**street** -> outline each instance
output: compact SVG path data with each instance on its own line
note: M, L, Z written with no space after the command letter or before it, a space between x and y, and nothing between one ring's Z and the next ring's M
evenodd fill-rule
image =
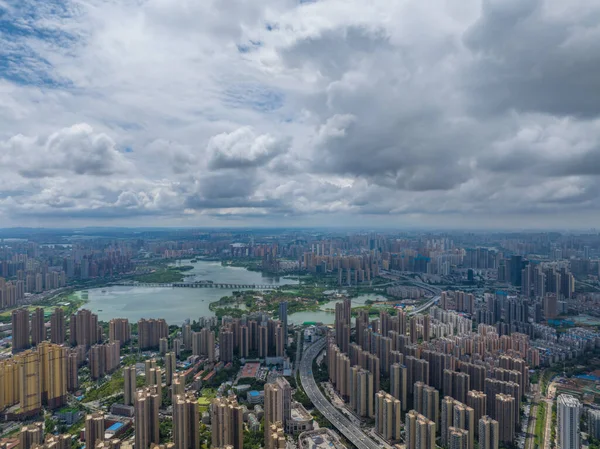
M313 404L331 423L335 427L352 443L359 449L379 449L382 447L375 442L346 418L326 399L319 389L314 379L312 371L312 362L324 347L327 339L323 338L306 349L300 365L300 377L303 388Z

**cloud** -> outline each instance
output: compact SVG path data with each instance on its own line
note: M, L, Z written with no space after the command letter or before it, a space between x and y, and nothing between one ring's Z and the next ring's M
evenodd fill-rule
M288 0L240 1L94 0L37 2L26 0L10 5L0 1L0 218L7 223L134 223L139 215L164 224L200 225L205 223L306 224L366 223L384 225L565 226L576 213L578 226L591 226L599 217L600 106L600 5L582 0L566 3L555 0L435 0L427 4L406 0L374 0L367 9L359 0L323 0L306 3Z
M92 127L86 124L78 124L53 133L46 139L28 137L21 135L17 135L4 142L0 142L1 160L3 164L17 170L21 176L28 178L35 178L52 177L61 174L100 176L107 176L115 173L127 171L131 168L128 161L116 148L115 142L107 135L103 133L95 133Z
M289 140L285 139L278 139L268 134L256 136L252 129L248 127L242 127L230 133L222 133L211 138L208 144L208 166L210 170L229 169L252 168L262 166L266 164L279 155L285 152L289 145Z

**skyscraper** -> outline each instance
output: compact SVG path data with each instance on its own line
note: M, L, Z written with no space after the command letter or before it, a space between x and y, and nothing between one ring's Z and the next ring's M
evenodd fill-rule
M110 320L109 325L109 340L116 340L120 342L121 346L123 346L130 341L131 337L131 332L129 323L128 319L124 318L115 318Z
M513 442L515 433L515 413L517 413L515 400L513 396L500 393L495 395L495 416L499 424L499 441L508 443Z
M377 432L389 441L400 439L401 421L401 406L400 401L384 391L381 391L376 394L375 401L375 428Z
M265 449L286 449L286 444L285 433L281 422L277 422L270 425L269 434L270 435L269 439L265 441Z
M79 386L78 372L79 366L79 358L77 352L73 351L68 353L67 362L67 388L70 393L76 391Z
M283 301L279 303L279 320L281 321L282 325L284 340L284 346L287 347L288 327L288 303L285 301Z
M17 353L29 348L29 313L27 309L17 309L12 311L12 350L13 354Z
M264 390L264 418L265 442L270 441L271 425L277 422L283 423L284 419L284 406L283 391L281 387L278 383L270 383L265 385Z
M66 339L66 323L64 314L64 310L61 308L55 308L50 318L50 338L52 343L57 344L63 344Z
M142 319L138 321L138 342L140 350L158 348L160 339L168 336L168 327L166 321L163 319Z
M448 430L448 449L469 449L468 432L463 429L458 428L454 427L450 427Z
M98 412L91 414L87 415L85 421L85 435L86 447L95 447L96 443L100 441L104 441L105 437L105 419L103 413Z
M351 299L344 299L342 303L337 303L335 309L335 319L336 343L342 352L347 353L348 351L350 340L351 307Z
M414 384L414 406L417 412L423 415L435 423L439 423L439 392L434 388L419 381Z
M68 351L66 347L50 343L44 341L38 345L39 363L39 375L41 395L42 402L50 408L56 408L65 404L67 395L68 371Z
M170 386L172 383L173 375L176 371L176 357L174 352L169 352L165 354L164 363L165 361L165 381L167 386Z
M186 395L175 395L173 402L173 441L175 445L175 449L198 449L200 444L199 437L199 410L197 400L191 392Z
M169 347L168 342L168 338L164 337L159 340L159 352L161 355L165 355L168 351Z
M575 449L580 447L580 430L579 426L582 406L578 399L568 394L560 394L557 400L557 422L558 430L557 434L558 440L558 447L561 449Z
M237 402L235 396L227 398L218 398L214 399L211 405L211 417L212 427L211 429L212 447L219 448L230 446L234 449L243 449L243 411ZM265 419L265 435L267 433L266 427L268 422Z
M125 405L133 405L135 400L135 395L137 386L136 371L135 365L130 366L126 366L123 370L124 382L124 401Z
M474 409L474 416L475 422L479 422L480 419L486 414L487 406L487 396L483 392L475 390L470 390L467 396L467 405Z
M19 391L20 413L25 416L29 416L37 414L41 409L41 396L39 370L39 352L32 350L28 350L18 355L17 359L19 382Z
M411 410L405 414L405 433L406 449L435 449L436 426L434 422L414 410Z
M479 436L479 449L498 449L499 445L499 425L497 421L486 415L479 420L478 430Z
M44 309L39 307L33 311L31 319L31 335L32 345L36 346L46 339L46 333L44 313Z
M234 337L234 333L226 328L222 328L220 335L220 360L226 363L233 361Z
M32 424L23 426L20 431L19 436L19 449L31 449L34 445L38 445L42 443L43 434L42 423L34 423Z
M241 358L245 358L249 356L250 341L249 328L245 325L240 326L239 349L239 354Z
M152 443L159 444L159 410L160 398L157 394L155 387L147 387L137 391L135 395L135 449L149 449Z
M101 329L98 324L98 317L90 311L86 309L81 309L75 314L71 315L70 322L70 342L72 346L77 346L82 345L88 347L100 341L102 333Z
M390 372L390 392L395 398L400 400L401 404L402 410L405 411L407 407L407 370L406 366L396 363L391 365Z

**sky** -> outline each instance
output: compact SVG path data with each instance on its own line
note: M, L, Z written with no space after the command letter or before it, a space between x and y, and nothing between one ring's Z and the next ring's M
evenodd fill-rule
M96 225L155 226L349 226L481 228L596 228L600 214L600 2L585 0L259 0L0 0L0 225L54 227Z

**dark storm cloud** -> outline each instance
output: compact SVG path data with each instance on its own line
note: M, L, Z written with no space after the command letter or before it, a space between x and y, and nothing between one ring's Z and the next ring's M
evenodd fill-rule
M600 24L600 8L593 1L578 10L578 6L564 3L562 7L554 2L539 0L483 1L482 16L464 35L464 43L473 53L473 61L464 67L464 88L471 91L470 100L476 112L499 113L508 110L528 111L583 117L596 117L600 112Z

